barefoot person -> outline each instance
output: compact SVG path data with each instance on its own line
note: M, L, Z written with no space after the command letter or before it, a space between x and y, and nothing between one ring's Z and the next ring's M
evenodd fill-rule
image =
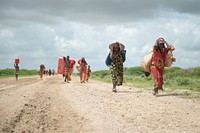
M43 75L45 71L45 67L42 63L40 66L40 77L42 80L43 76Z
M67 58L63 57L64 61L65 73L65 80L64 81L68 83L71 83L69 81L71 80L70 75L70 60L68 55Z
M123 63L125 60L125 55L126 51L124 50L125 48L126 47L122 44L118 42L116 42L109 45L110 52L106 60L106 65L109 66L111 72L113 87L113 92L117 92L116 87L117 86L118 86L122 85L123 81Z
M85 80L86 76L87 63L84 57L82 59L77 62L80 64L78 69L80 74L80 83L85 83L86 78Z
M70 59L70 65L69 66L70 70L69 68L70 73L69 71L70 75L70 80L71 82L71 78L74 71L74 66L76 62L74 59Z
M14 62L15 72L16 82L18 80L19 70L19 65L15 63Z
M154 80L154 93L152 94L156 95L158 94L158 90L163 90L163 86L164 82L163 83L164 69L166 60L166 56L168 52L171 48L169 44L162 38L158 38L156 41L156 42L153 48L152 62L151 67L151 72L153 76ZM166 45L168 47L165 47L165 43Z
M90 68L90 66L89 64L87 69L86 76L86 80L88 83L90 76L90 75L92 72Z

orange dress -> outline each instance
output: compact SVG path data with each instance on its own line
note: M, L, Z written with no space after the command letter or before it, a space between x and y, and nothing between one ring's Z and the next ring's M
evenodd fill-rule
M78 60L78 62L79 66L77 68L80 74L80 80L81 84L83 82L85 82L86 78L87 64L87 62L83 62L80 60Z
M44 73L45 67L44 65L40 65L40 78L42 78Z

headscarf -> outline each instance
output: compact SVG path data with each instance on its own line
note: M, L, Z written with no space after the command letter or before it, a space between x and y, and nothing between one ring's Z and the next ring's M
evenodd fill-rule
M109 45L110 53L110 58L112 58L113 53L115 49L119 49L121 51L125 49L125 46L122 44L118 42L114 42L116 43L112 43Z

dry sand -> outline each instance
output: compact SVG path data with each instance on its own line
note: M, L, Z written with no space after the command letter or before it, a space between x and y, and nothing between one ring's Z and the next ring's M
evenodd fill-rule
M42 132L51 133L152 133L200 133L200 101L180 98L178 96L165 94L162 92L159 97L153 96L150 91L147 91L135 88L132 86L124 86L118 87L118 93L112 93L112 84L103 83L95 80L91 80L87 83L79 83L78 77L72 77L71 83L65 83L61 75L48 77L46 75L42 80L38 76L32 77L27 77L19 78L19 81L15 81L15 78L10 78L0 79L0 132L3 133L11 132L20 133L44 133Z

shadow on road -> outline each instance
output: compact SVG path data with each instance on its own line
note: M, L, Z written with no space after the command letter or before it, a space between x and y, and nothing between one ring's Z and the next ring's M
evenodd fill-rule
M117 93L143 93L143 91L133 91L129 90L131 91L117 91Z
M173 93L169 93L171 94L158 94L157 97L172 96L180 96L184 94Z

